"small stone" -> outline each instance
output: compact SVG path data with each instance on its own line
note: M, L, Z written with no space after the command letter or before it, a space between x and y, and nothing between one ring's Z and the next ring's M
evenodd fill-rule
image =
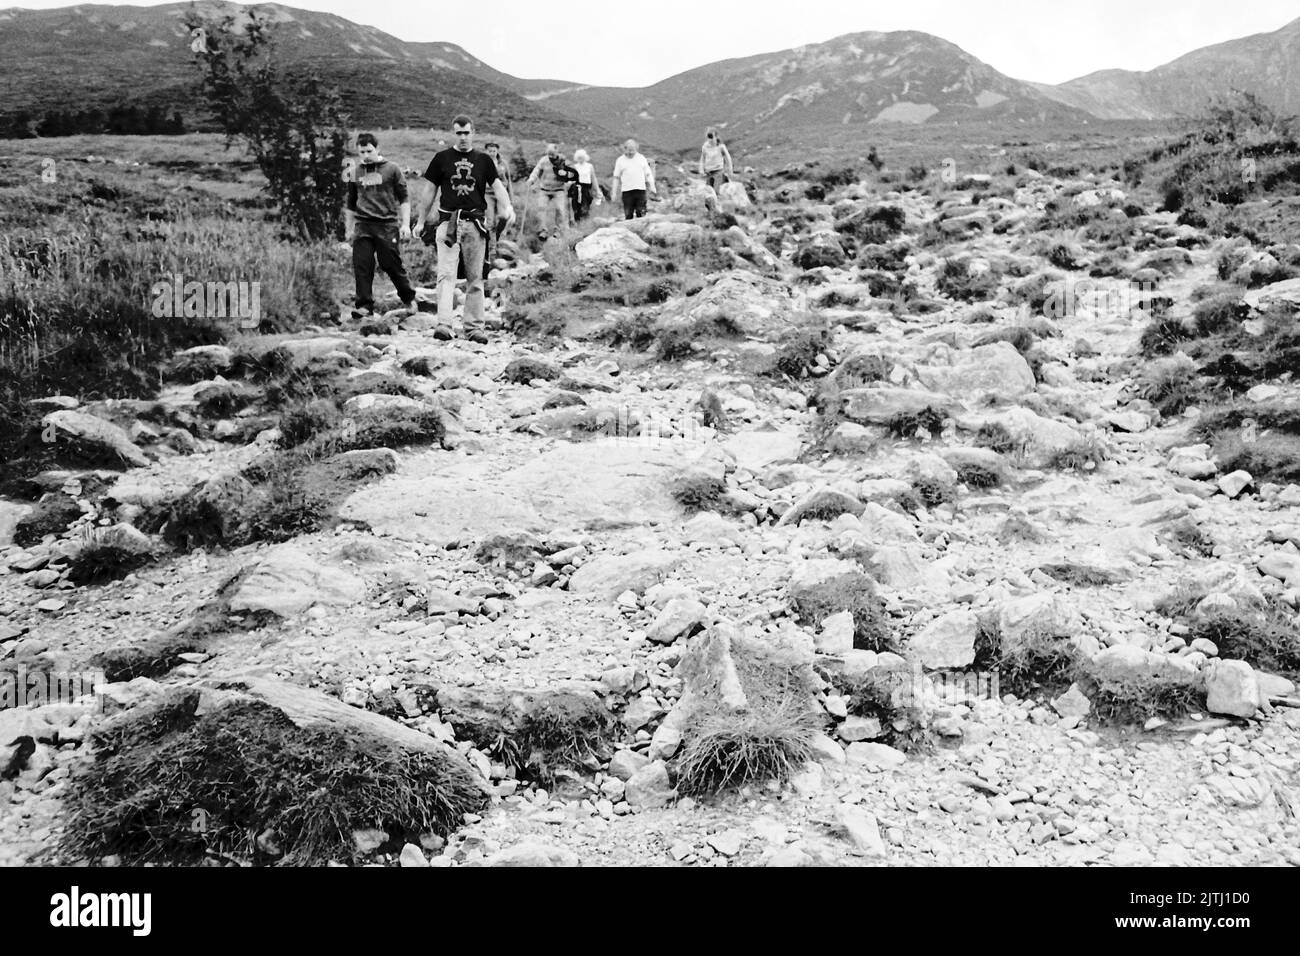
M1249 472L1238 470L1218 478L1217 484L1220 490L1229 498L1236 498L1247 487L1252 483L1253 479Z
M856 742L850 744L846 749L846 756L849 763L866 765L869 769L893 769L903 765L906 761L906 755L902 752L885 744Z
M882 732L880 721L875 717L867 718L850 716L840 723L837 732L839 737L848 742L854 742L868 740L873 740L881 736Z
M400 867L420 867L427 868L429 864L421 849L413 844L407 842L400 853L399 862Z
M720 854L729 858L737 855L744 841L744 836L740 831L732 829L713 834L706 838L706 843Z
M857 850L870 856L884 856L887 850L880 835L878 822L874 815L858 806L847 804L840 804L835 811L836 821L844 830L849 840Z
M1247 662L1238 660L1218 660L1206 674L1207 708L1211 713L1222 714L1246 718L1254 716L1261 705L1259 685L1255 678L1253 670Z
M626 802L634 807L651 808L667 806L675 796L670 781L666 765L661 761L654 761L641 768L626 781Z
M1091 702L1082 692L1077 683L1073 683L1066 692L1051 702L1053 707L1061 717L1082 719L1087 716L1091 709Z
M818 652L830 655L840 655L853 649L853 641L855 626L852 611L841 611L826 617L823 622L821 632L815 637L815 647Z
M651 761L647 757L632 750L624 749L616 752L610 761L608 771L610 775L625 782L631 779L635 773L647 766Z

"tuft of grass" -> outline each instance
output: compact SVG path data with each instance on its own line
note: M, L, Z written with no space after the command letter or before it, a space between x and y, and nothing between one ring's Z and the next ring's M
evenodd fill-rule
M1246 470L1256 482L1270 481L1282 484L1300 482L1300 437L1293 435L1281 435L1269 434L1261 435L1253 441L1248 441L1239 434L1222 433L1214 444L1214 454L1224 472Z
M153 554L123 548L106 543L93 543L79 551L71 561L67 572L69 580L78 585L95 584L124 577L149 564L153 559Z
M1004 480L1004 476L1001 470L982 464L974 462L967 462L958 465L956 469L959 482L972 489L986 489L1000 486Z
M92 666L104 672L106 682L112 683L132 680L138 677L160 678L183 662L179 655L202 650L201 642L186 634L168 632L135 644L106 649L95 654L90 661Z
M974 444L978 447L988 448L1000 454L1009 454L1017 450L1021 444L1003 424L996 422L990 422L980 426L974 437Z
M464 813L483 810L488 797L469 769L444 752L402 752L377 739L356 738L325 728L301 729L276 708L258 701L233 702L198 717L199 692L192 690L174 693L144 712L132 712L94 732L90 742L93 759L78 765L69 778L65 801L71 812L61 842L66 856L96 860L115 854L126 864L197 864L211 853L254 863L309 864L355 860L358 852L351 835L355 829L377 828L412 839L429 832L445 835L460 825ZM204 810L206 826L200 830L192 826L194 810ZM258 837L267 833L280 852L271 852Z
M999 686L1002 691L1023 698L1029 698L1037 694L1053 695L1064 691L1074 682L1080 663L1080 654L1068 640L1049 635L1031 633L1010 646L1003 640L995 622L987 631L985 637L999 674Z
M1262 609L1232 610L1217 610L1188 622L1191 629L1188 639L1206 638L1216 644L1221 659L1240 659L1264 671L1294 673L1300 672L1300 626L1296 626L1296 614L1276 604L1268 604Z
M1163 416L1170 417L1180 414L1185 408L1203 402L1207 396L1207 390L1198 375L1195 363L1185 354L1179 353L1171 357L1155 359L1141 368L1134 382L1133 391L1138 398L1151 402Z
M1251 311L1250 307L1239 295L1226 294L1213 297L1196 305L1193 311L1193 325L1196 335L1200 337L1229 333L1237 330L1242 322L1250 317Z
M840 694L847 697L847 711L854 716L878 719L883 733L881 742L908 753L926 753L934 749L926 715L913 672L907 667L878 667L870 670L858 680L850 681L832 674L832 683Z
M1098 567L1073 563L1049 563L1038 566L1038 570L1059 581L1081 587L1097 587L1115 584L1125 580L1122 574Z
M773 374L786 376L797 379L807 376L816 366L816 356L830 348L832 340L832 334L829 328L819 326L799 330L789 335L779 344L772 370Z
M516 358L509 362L502 374L501 379L506 382L516 384L526 384L535 379L551 381L559 378L560 372L552 363L528 356Z
M944 259L935 280L937 292L949 298L965 302L978 302L990 300L996 296L1000 284L998 275L992 270L976 274L970 272L969 260L948 258Z
M1054 451L1049 457L1047 467L1070 471L1093 471L1106 461L1106 451L1100 438L1094 435L1089 435L1078 439L1066 447Z
M786 782L813 757L811 742L825 722L814 702L811 671L805 666L752 653L733 643L732 648L736 674L748 702L742 713L731 712L706 695L690 712L684 725L682 750L676 764L678 791L685 794L711 793L769 781Z
M1142 723L1153 717L1176 718L1204 708L1205 694L1203 679L1199 676L1161 675L1150 675L1120 679L1099 677L1086 671L1080 680L1081 688L1092 704L1091 714L1102 723Z
M881 651L896 650L897 638L892 632L883 599L879 597L871 577L859 571L851 571L810 586L802 586L789 595L797 617L806 626L820 627L827 616L847 610L852 613L855 625L854 648Z
M689 512L694 513L705 511L722 511L725 506L727 487L723 480L703 472L692 471L676 476L670 483L669 491L673 498Z
M934 478L924 477L919 477L912 480L911 485L912 490L922 504L927 508L933 508L956 500L956 488L952 485Z
M942 432L945 415L939 410L932 407L927 407L917 412L901 412L891 417L886 424L887 430L892 437L901 440L914 438L917 432L922 430L933 436Z

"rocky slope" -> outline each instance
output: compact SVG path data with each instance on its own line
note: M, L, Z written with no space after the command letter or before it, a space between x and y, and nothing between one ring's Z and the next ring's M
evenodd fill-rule
M46 474L44 502L0 502L0 637L4 668L119 668L102 699L107 712L139 710L170 687L208 688L252 679L298 685L340 702L454 747L490 790L490 806L450 836L357 832L357 847L401 865L554 864L719 865L1298 864L1300 701L1288 677L1225 658L1213 641L1190 638L1205 616L1269 601L1296 651L1300 532L1290 524L1300 485L1230 472L1189 432L1198 415L1159 409L1133 356L1149 317L1127 299L1130 280L1156 282L1173 316L1190 315L1225 246L1166 214L1118 213L1128 199L1111 182L1054 180L1030 172L1000 182L983 175L900 192L862 181L823 187L774 178L722 197L739 227L705 214L698 186L672 197L677 211L599 228L549 264L521 253L492 279L506 303L557 272L623 288L697 267L701 286L640 305L605 305L601 326L687 334L661 361L591 332L535 339L519 321L477 346L419 314L271 339L302 367L333 364L358 386L341 411L360 422L367 409L438 411L447 428L443 442L366 456L367 482L337 499L337 521L279 543L167 550L142 516L196 486L234 514L230 477L291 440L228 352L212 346L179 358L188 374L160 395L161 408L47 399L51 432L110 450L126 470ZM2 862L57 860L68 784L103 716L85 704L0 713ZM797 675L814 723L808 758L789 779L683 798L682 747L706 698L741 726L765 705L750 678L775 661ZM609 721L601 741L543 779L507 759L532 718L561 702ZM1011 695L986 642L995 631L1004 650L1035 646L1081 661L1088 677ZM1060 209L1122 214L1133 233L1109 250L1078 232L1064 254L1043 242L1045 213ZM77 585L93 534L163 555L114 582ZM1113 715L1118 687L1195 689L1183 707ZM122 652L163 635L189 634L218 614L195 646L131 671ZM1047 271L1049 256L1061 281L1093 283L1066 305L1016 293ZM886 674L898 682L883 718L860 709L862 681ZM1241 399L1263 409L1300 398L1286 373ZM1294 300L1294 281L1252 290L1255 310ZM412 395L366 393L363 384L401 375ZM213 401L213 391L250 391L243 405ZM1094 280L1086 271L1107 256L1119 266Z

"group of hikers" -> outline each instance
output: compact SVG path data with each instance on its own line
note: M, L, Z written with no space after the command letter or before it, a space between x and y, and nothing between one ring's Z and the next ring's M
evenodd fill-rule
M414 315L416 294L403 266L400 243L414 236L437 250L437 333L449 338L457 277L462 273L467 283L462 322L465 338L476 343L488 342L484 317L484 285L497 240L517 221L511 179L497 143L486 143L483 150L475 149L473 119L461 113L452 120L453 145L436 152L422 176L433 186L416 212L416 224L412 231L410 194L401 167L380 155L377 136L362 132L356 140L359 163L347 178L346 214L355 281L354 319L374 315L373 285L376 265L391 279L406 312ZM570 164L553 142L528 176L527 187L540 190L540 236L554 235L590 215L591 207L605 202L593 165L586 150L577 149ZM657 197L653 164L639 152L636 140L628 139L614 165L610 193L613 204L621 201L625 220L646 216L648 195ZM731 155L713 128L707 130L698 169L714 189L734 176Z

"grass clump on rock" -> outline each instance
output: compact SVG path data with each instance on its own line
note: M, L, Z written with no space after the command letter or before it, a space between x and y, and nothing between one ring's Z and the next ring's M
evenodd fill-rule
M927 407L916 412L901 412L892 416L886 424L889 434L896 439L903 440L914 438L918 431L924 431L932 436L942 432L945 416L941 411L933 407Z
M786 782L813 757L812 741L826 722L813 697L814 675L809 664L793 653L736 636L714 634L697 643L685 665L687 690L682 745L676 764L678 791L684 794L710 793L768 781Z
M1280 671L1294 674L1300 672L1300 629L1295 622L1295 613L1271 604L1261 609L1217 610L1190 620L1189 641L1202 637L1211 641L1218 647L1220 659L1239 659L1265 671Z
M482 810L488 799L471 772L456 765L449 755L436 751L415 751L326 727L300 727L278 708L259 700L231 702L196 717L200 694L192 690L172 694L147 710L129 713L105 725L90 738L92 757L70 776L65 802L72 810L62 841L67 857L97 860L113 854L128 866L154 862L196 865L210 855L241 861L305 865L356 859L353 830L371 828L413 836L432 832L444 835L460 824L463 813ZM202 811L204 827L194 827L195 811Z
M846 610L852 613L854 621L854 648L881 651L895 650L896 639L890 627L883 600L877 593L871 578L860 570L846 570L813 580L796 580L790 584L789 597L801 624L820 627L826 617Z
M1176 718L1204 708L1205 692L1203 678L1194 674L1155 674L1106 677L1087 672L1081 675L1080 688L1092 703L1092 714L1103 723L1142 723L1153 717Z

